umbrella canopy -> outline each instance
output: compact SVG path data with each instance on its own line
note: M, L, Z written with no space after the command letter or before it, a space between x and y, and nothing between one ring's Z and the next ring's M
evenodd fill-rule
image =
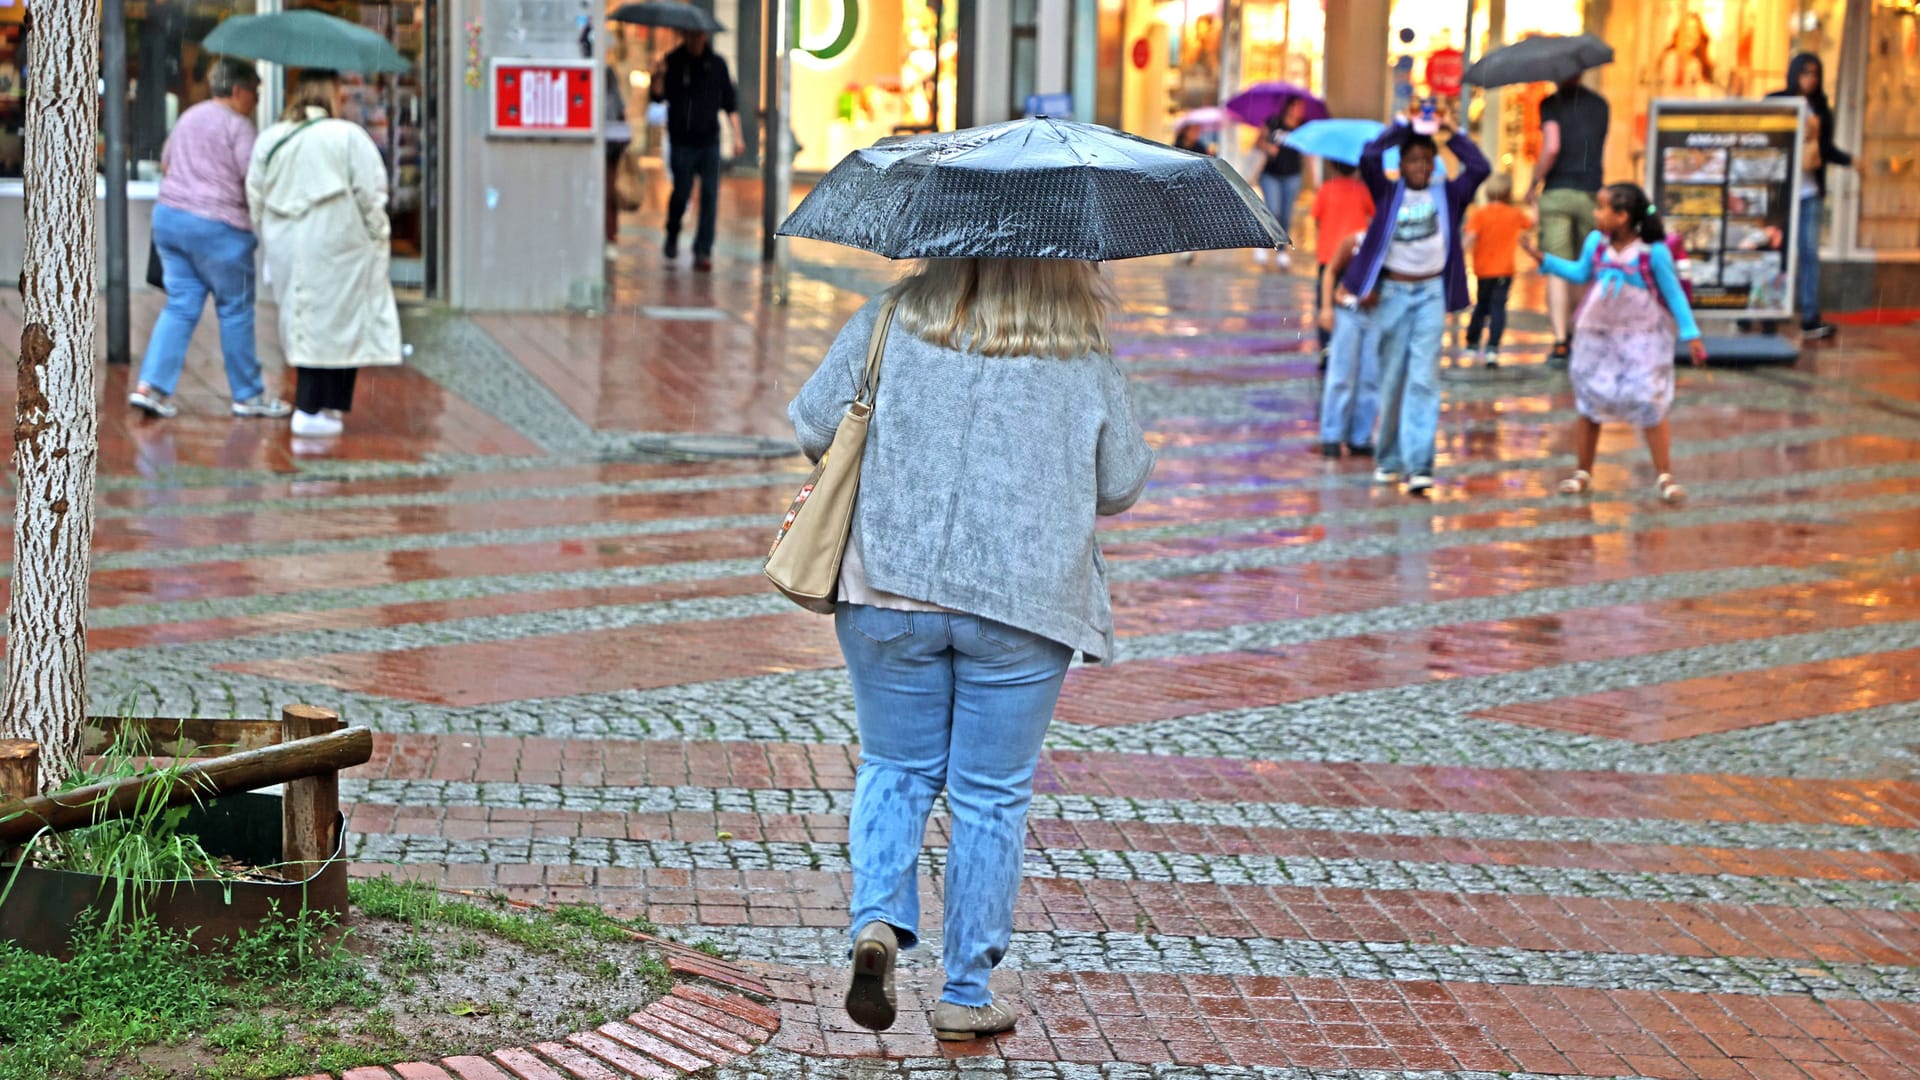
M711 33L723 32L725 28L713 15L701 9L677 0L641 0L637 2L624 4L607 16L609 20L637 25Z
M1227 109L1254 126L1263 127L1273 118L1282 114L1290 102L1300 99L1305 105L1303 121L1326 119L1331 115L1325 101L1299 85L1282 81L1270 81L1255 84L1244 89L1225 103Z
M1219 127L1238 122L1238 118L1223 108L1215 107L1204 107L1191 110L1180 115L1176 120L1174 125L1176 130L1191 127Z
M1223 162L1094 125L1036 117L939 135L890 138L847 156L821 180L782 225L778 234L840 243L892 258L1052 258L1103 261L1197 250L1286 245L1287 236L1246 182Z
M1377 121L1353 119L1331 119L1311 121L1286 134L1282 142L1303 154L1319 157L1351 166L1357 166L1364 148L1384 130L1385 125ZM1383 158L1383 165L1390 172L1397 170L1399 161L1398 148L1389 148ZM1435 159L1436 176L1443 177L1447 174L1444 160Z
M414 66L385 37L367 27L314 10L305 9L258 15L238 16L225 20L204 39L203 48L212 53L281 64L285 66L371 74L412 72Z
M1583 34L1576 36L1539 35L1490 52L1472 65L1465 74L1464 81L1470 85L1488 87L1545 82L1558 83L1577 77L1586 70L1613 62L1615 55L1612 47L1594 35Z

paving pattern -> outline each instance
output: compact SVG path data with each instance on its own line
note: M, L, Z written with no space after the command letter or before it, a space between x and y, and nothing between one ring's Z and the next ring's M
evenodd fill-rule
M120 408L125 373L107 372L91 639L96 705L156 714L261 715L294 699L331 707L379 731L374 761L345 780L356 870L648 914L686 942L709 942L766 980L782 1023L766 1047L718 1070L724 1079L1093 1080L1920 1077L1920 372L1915 329L1851 327L1792 369L1683 371L1674 421L1684 507L1662 507L1632 432L1609 431L1588 502L1551 493L1570 463L1568 386L1540 365L1541 320L1522 315L1503 368L1447 367L1437 494L1419 501L1370 485L1367 463L1312 454L1318 380L1302 322L1305 284L1230 254L1116 265L1119 348L1162 462L1144 500L1101 533L1114 576L1120 662L1072 673L1041 767L1013 949L993 985L1024 1014L1016 1033L972 1046L935 1043L925 1013L938 989L939 881L924 884L928 945L905 961L901 1024L882 1036L855 1029L838 1010L856 726L831 627L768 594L757 574L770 523L799 475L783 407L847 315L891 273L882 262L801 244L786 306L770 303L744 223L727 231L716 275L663 269L635 219L606 317L410 315L415 364L368 374L345 440L315 445L225 415L215 341L201 334L175 422L136 422ZM947 844L943 808L928 833L924 867L937 872Z

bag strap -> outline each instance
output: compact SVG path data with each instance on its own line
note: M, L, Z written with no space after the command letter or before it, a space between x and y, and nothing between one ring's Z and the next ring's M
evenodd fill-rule
M897 303L897 296L889 295L883 302L870 338L867 358L862 381L853 403L854 407L864 407L869 414L877 393L881 364L887 339Z
M262 163L263 168L271 164L274 156L300 133L317 122L319 118L309 118L298 125L270 149Z

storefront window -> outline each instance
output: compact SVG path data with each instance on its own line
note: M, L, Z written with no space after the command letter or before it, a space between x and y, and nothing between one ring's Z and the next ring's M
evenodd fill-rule
M1796 46L1802 6L1798 0L1688 0L1680 5L1667 0L1638 0L1613 6L1604 31L1618 54L1615 64L1600 70L1599 87L1613 105L1613 127L1607 150L1609 175L1646 177L1647 120L1652 101L1663 99L1705 100L1760 97L1784 86L1787 62Z
M805 171L824 171L852 151L893 134L953 129L956 112L958 5L929 0L857 4L857 26L846 35L845 6L838 0L802 0L792 78L793 129L798 148L794 166Z
M1920 21L1914 0L1875 0L1868 26L1861 155L1868 171L1861 187L1856 245L1863 249L1909 251L1920 247L1920 183L1916 183L1916 162L1920 160Z
M224 0L220 2L192 2L188 0L127 0L129 162L135 179L158 180L160 153L172 125L182 111L210 97L206 74L213 58L199 44L224 17L254 12L254 0ZM23 26L26 4L17 2L0 7L0 177L15 178L22 176L26 45Z
M380 3L295 4L291 7L312 7L370 28L389 40L413 65L413 70L405 75L372 77L349 74L342 75L343 104L341 116L362 126L380 149L388 170L392 244L396 281L405 281L420 268L401 261L417 259L424 249L426 209L424 147L425 104L421 85L426 14L425 0L386 0Z

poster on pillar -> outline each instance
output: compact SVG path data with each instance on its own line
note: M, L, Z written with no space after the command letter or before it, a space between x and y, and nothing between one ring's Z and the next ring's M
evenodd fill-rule
M1792 282L1798 256L1818 258L1818 252L1800 253L1796 208L1809 176L1803 171L1802 144L1808 118L1801 99L1768 101L1655 100L1649 108L1648 188L1669 232L1681 238L1689 259L1696 310L1745 318L1782 319L1792 314Z
M489 85L489 135L495 137L548 138L594 138L597 118L595 65L590 61L529 60L496 58L491 62Z

